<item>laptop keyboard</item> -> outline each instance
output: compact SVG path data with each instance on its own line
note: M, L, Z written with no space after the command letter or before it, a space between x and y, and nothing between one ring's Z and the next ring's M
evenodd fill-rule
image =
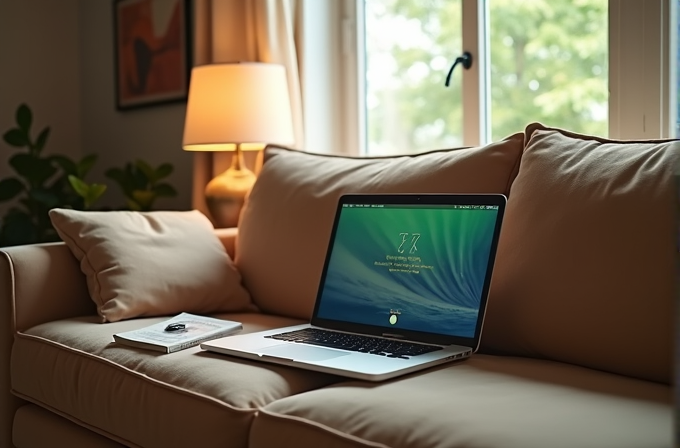
M274 339L340 349L365 353L394 358L408 359L412 356L416 356L443 349L442 347L367 336L344 333L313 328L308 328L300 330L267 336L265 337Z

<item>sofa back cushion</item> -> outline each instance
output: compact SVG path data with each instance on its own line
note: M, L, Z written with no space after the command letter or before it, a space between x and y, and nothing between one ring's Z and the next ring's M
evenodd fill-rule
M273 147L267 148L263 168L247 200L241 215L236 246L236 264L256 305L264 312L307 319L311 316L328 244L337 201L343 193L507 193L518 166L524 139L523 134L519 133L486 147L438 151L412 156L377 158L355 158L313 154Z
M518 174L511 188L499 245L482 340L482 350L551 359L660 382L670 382L677 250L677 198L674 183L674 171L680 158L680 141L615 141L585 136L531 124L526 130L527 142Z

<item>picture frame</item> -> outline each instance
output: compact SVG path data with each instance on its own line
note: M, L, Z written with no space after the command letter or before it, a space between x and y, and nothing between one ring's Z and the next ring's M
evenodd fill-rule
M119 111L187 100L191 63L191 0L113 0L114 29L115 103Z

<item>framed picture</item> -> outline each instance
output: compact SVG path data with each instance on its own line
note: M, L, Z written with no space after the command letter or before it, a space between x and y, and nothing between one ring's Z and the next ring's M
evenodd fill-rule
M150 106L168 102L183 101L187 99L191 62L190 15L190 0L114 0L114 29L115 85L116 107L120 110Z

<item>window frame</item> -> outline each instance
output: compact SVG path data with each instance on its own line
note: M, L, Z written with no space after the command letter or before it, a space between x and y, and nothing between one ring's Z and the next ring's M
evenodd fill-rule
M673 10L671 0L640 0L633 2L609 0L609 30L610 48L609 55L610 73L609 84L610 88L609 109L609 138L618 139L648 139L671 138L674 134L675 113L672 112L670 100L673 89L671 81L674 72L670 65L672 48L670 36L670 28L673 21Z
M671 28L677 21L676 0L641 0L633 2L609 0L609 139L647 139L670 138L674 136L677 112L670 100L677 91L674 81L677 75L673 55L677 54L677 43L671 40ZM321 123L324 129L335 129L322 138L307 136L305 148L314 152L331 152L345 155L366 156L367 146L365 89L364 0L302 0L306 36L323 32L332 36L325 61L315 59L320 53L308 52L303 48L303 85L303 97L314 97L317 104L326 103L321 113L309 103L305 104L305 129L318 129ZM486 26L488 22L488 0L461 0L463 23L477 25L464 27L462 37L464 51L470 51L476 58L471 69L463 71L463 146L476 146L490 143L489 107L483 105L490 104L489 41ZM327 90L323 92L306 88L317 76L325 76ZM309 26L311 22L316 23L311 33ZM324 11L320 22L319 8ZM318 26L325 21L328 26Z

